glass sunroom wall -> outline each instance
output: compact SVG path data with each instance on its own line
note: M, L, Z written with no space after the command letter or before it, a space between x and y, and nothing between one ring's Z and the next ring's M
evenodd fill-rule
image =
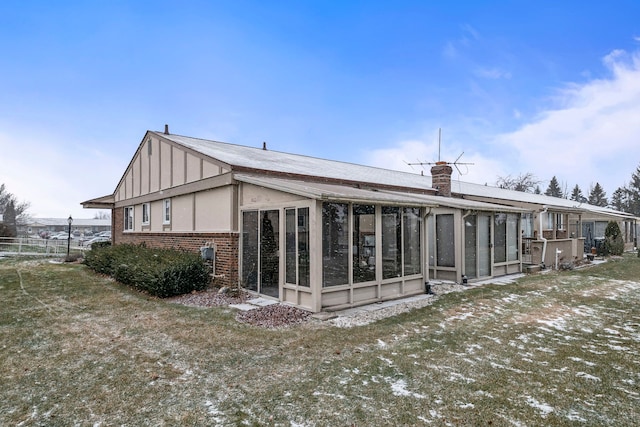
M382 275L383 279L387 279L401 276L402 261L401 252L402 245L401 240L401 220L400 207L382 206L382 241L381 250L383 262L383 268Z
M322 270L324 287L344 285L349 283L349 225L348 221L349 213L349 205L345 203L325 202L322 206L322 251L323 261Z
M242 279L241 277L242 284L245 288L253 291L257 291L258 285L258 251L259 247L258 230L258 211L244 211L242 217Z
M375 205L353 205L352 209L353 221L353 252L352 256L353 264L353 282L358 283L376 280L376 236Z
M422 221L419 208L403 208L403 258L404 276L419 274L422 272L421 263L421 243L422 239L421 234L421 225Z

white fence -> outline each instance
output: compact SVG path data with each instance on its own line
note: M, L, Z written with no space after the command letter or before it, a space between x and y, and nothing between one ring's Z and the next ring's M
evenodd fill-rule
M72 239L68 245L68 240L56 240L36 238L26 238L22 237L16 238L10 238L0 237L0 256L50 256L54 257L67 256L68 246L70 254L75 254L82 253L85 248L80 246L78 242Z

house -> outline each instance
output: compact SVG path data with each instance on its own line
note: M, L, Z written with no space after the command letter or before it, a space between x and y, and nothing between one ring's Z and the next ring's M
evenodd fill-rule
M598 246L598 241L603 241L607 224L611 221L618 222L623 235L626 250L633 250L637 245L639 231L637 226L638 218L630 214L603 207L591 205L561 198L552 197L541 194L533 194L456 181L452 185L454 195L469 199L520 207L531 212L522 216L523 252L523 262L532 265L554 266L556 254L559 254L559 259L568 262L580 260L585 253L591 252L591 248Z
M45 234L43 233L54 234L60 232L69 232L69 224L67 218L29 218L25 223L18 226L18 235L25 236L40 236ZM107 219L87 219L75 218L72 223L71 230L72 234L77 236L84 235L88 236L97 233L111 230L111 220Z
M266 146L255 148L170 134L166 126L164 132L147 131L112 194L83 202L85 208L112 209L112 243L144 243L150 246L174 247L195 251L207 246L215 248L214 279L220 285L240 285L252 292L316 312L338 309L423 293L430 280L470 281L523 271L523 229L536 230L527 218L534 218L541 205L508 201L461 192L451 180L451 167L443 162L432 167L432 177L268 150ZM566 225L570 215L580 215L583 209L557 205ZM568 237L577 256L581 236ZM563 237L555 225L554 238ZM546 239L544 229L537 237Z

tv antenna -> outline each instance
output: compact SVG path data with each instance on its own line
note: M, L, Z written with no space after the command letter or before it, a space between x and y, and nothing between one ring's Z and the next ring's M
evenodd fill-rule
M411 167L415 165L425 166L426 165L453 165L458 171L459 175L465 175L466 172L463 174L458 166L464 165L465 166L470 165L474 165L474 163L469 163L459 162L460 158L463 156L464 152L463 152L457 157L455 161L451 162L441 161L441 128L439 128L438 143L438 162L420 162L412 163L404 162ZM468 167L467 170L468 173Z

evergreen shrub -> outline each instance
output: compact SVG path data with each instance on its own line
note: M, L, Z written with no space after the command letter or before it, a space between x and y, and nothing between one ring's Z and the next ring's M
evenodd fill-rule
M155 296L163 298L206 289L210 281L209 271L199 254L171 249L162 249L148 248L144 245L121 244L113 246L95 246L85 254L84 263L90 268L97 272L109 275L119 282Z
M622 255L624 251L624 240L623 240L620 228L617 222L611 220L607 225L605 232L605 255Z

